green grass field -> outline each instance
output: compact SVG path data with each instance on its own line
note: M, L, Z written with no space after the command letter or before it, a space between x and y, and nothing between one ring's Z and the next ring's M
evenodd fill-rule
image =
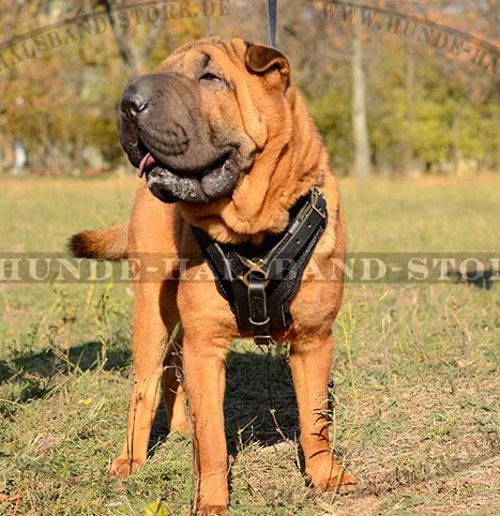
M348 284L343 310L335 325L336 347L332 376L334 405L332 435L340 459L364 482L361 491L348 496L316 495L306 485L298 467L296 410L285 353L277 349L269 356L249 343L236 343L229 357L226 405L227 434L232 463L232 515L500 514L500 470L498 433L500 324L500 285L489 290L461 284L385 285ZM0 285L0 513L29 515L144 514L147 505L160 500L164 516L188 514L193 485L191 440L167 433L161 412L156 425L149 464L127 482L107 479L104 473L123 442L131 377L129 321L133 299L130 285ZM498 223L500 180L488 175L476 180L401 182L376 181L362 185L341 181L347 216L350 251L499 251ZM1 252L61 251L70 233L119 221L128 215L137 179L113 176L103 179L0 179L3 194L0 209ZM269 410L276 410L277 429Z

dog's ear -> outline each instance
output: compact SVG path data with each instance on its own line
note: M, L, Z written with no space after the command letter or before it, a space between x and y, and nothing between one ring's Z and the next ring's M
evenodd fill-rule
M251 43L247 43L247 47L245 55L245 63L248 70L254 73L261 74L266 74L272 71L278 71L282 78L282 79L286 89L289 85L290 81L290 65L287 57L280 51L272 47Z

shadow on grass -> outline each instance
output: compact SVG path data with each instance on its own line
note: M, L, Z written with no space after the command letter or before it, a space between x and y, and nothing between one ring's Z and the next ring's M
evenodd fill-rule
M56 374L67 374L74 371L81 371L94 370L101 367L105 370L122 369L130 364L131 352L127 349L122 349L111 345L105 352L101 342L90 341L66 350L56 351L50 348L34 354L25 353L10 361L0 361L0 384L13 380L23 384L21 392L16 403L23 403L43 397L51 391L50 381Z
M264 446L270 446L288 439L293 440L298 434L298 415L295 396L286 357L269 355L267 353L248 351L229 351L227 362L226 379L226 393L224 406L226 435L229 454L235 456L242 447L254 442ZM153 455L157 446L168 436L169 430L165 410L162 403L153 427L149 456Z
M234 453L238 448L251 442L258 442L266 447L288 439L294 439L298 433L298 415L296 401L288 364L286 356L250 351L235 352L229 353L227 365L227 382L225 404L226 433L228 440L229 453Z
M18 357L9 362L0 361L0 383L8 380L20 372L46 377L59 373L66 374L75 370L85 371L98 368L103 361L104 350L101 342L91 341L68 349L59 351L49 348L34 354L25 354ZM122 349L112 346L105 351L105 361L102 369L110 370L127 366L130 362L131 352L127 349Z
M224 410L229 453L234 454L244 445L254 441L267 446L289 439L294 439L298 433L298 422L296 402L286 357L257 351L233 350L228 354L227 367L227 384ZM17 402L22 403L43 397L51 391L51 378L58 374L66 374L76 371L96 370L101 367L105 370L121 369L130 366L131 354L129 348L121 348L112 345L104 351L101 342L90 341L63 351L46 350L33 354L22 355L9 362L0 361L0 383L12 380L22 382L23 387ZM154 424L150 446L152 454L157 445L167 437L169 432L165 410L162 404ZM127 409L124 404L123 411L125 423Z

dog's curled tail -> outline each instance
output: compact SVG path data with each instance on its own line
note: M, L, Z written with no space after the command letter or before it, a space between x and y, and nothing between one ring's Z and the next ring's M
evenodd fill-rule
M73 235L68 242L68 247L73 256L80 258L89 258L115 261L127 258L128 225L128 221L108 228L89 230Z

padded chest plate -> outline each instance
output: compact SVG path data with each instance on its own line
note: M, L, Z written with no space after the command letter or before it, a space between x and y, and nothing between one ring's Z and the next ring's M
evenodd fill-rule
M243 332L252 332L257 345L272 343L271 332L287 330L292 322L290 311L290 302L298 291L304 270L327 223L327 203L319 188L315 187L308 195L300 198L290 211L290 221L286 229L278 235L268 235L260 246L221 244L211 239L209 235L199 228L192 226L192 231L215 278L217 290L229 303L236 318L239 330Z

